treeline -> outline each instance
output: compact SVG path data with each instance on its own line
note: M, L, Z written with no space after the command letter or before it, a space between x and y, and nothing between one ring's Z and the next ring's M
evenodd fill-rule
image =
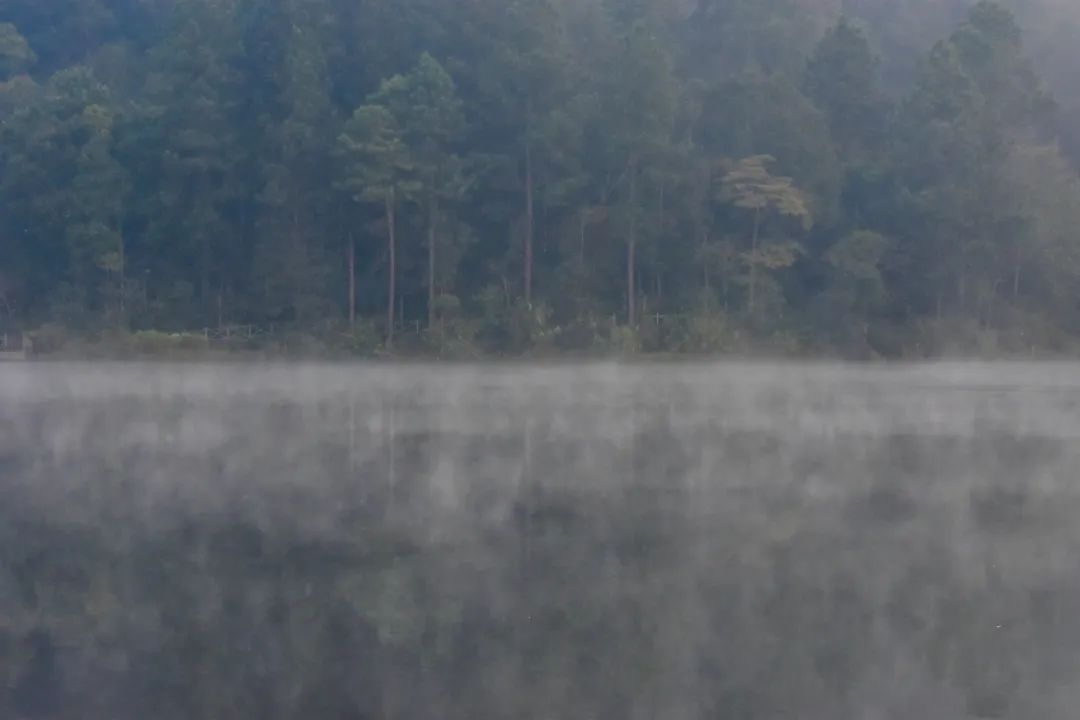
M354 347L514 353L542 347L580 352L601 347L715 353L754 346L894 356L976 349L1009 352L1065 348L1080 331L1080 187L1076 167L1070 68L1080 57L1067 41L1076 13L1049 0L1019 6L1020 21L998 3L754 0L74 0L9 0L0 6L0 321L10 329L62 328L75 333L151 330L177 332L242 323L276 323ZM1025 47L1020 23L1033 29L1037 54ZM941 29L934 45L925 28Z

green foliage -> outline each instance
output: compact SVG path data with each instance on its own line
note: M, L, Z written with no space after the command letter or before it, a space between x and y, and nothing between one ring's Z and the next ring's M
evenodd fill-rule
M71 334L64 326L57 323L48 323L28 333L35 352L47 355L63 351L71 339Z
M749 212L752 217L749 247L742 254L743 263L748 267L747 288L747 311L753 317L761 306L758 302L758 290L762 288L774 296L768 305L776 307L780 299L776 295L779 289L766 277L759 277L762 271L780 270L793 266L801 251L799 245L785 234L779 226L766 244L761 242L762 227L772 216L794 220L803 232L808 231L813 221L805 195L793 185L791 178L772 175L765 166L775 160L769 156L754 156L740 160L722 177L719 188L721 197L735 207Z
M623 326L621 327L613 327L610 332L608 343L609 350L616 355L632 356L640 352L642 348L642 343L639 331L630 327Z
M842 17L838 24L829 30L819 43L807 64L803 80L806 95L827 117L833 140L847 162L853 162L881 148L887 115L886 104L879 87L879 59L873 55L869 41L863 31L846 17Z
M353 200L383 204L402 185L415 193L415 181L411 180L415 168L407 157L400 127L391 110L383 105L372 102L357 109L339 137L339 143L345 157L346 167L343 186L351 192ZM383 88L401 83L399 77L396 82L390 81Z
M546 307L529 305L520 299L508 299L502 287L493 285L484 289L475 300L481 312L476 334L477 341L485 350L493 354L520 355L545 349L553 340L550 324L550 313Z
M136 355L153 357L158 356L166 356L181 353L205 350L208 346L208 341L205 336L192 333L166 333L150 330L144 330L131 334L130 343L133 351Z
M380 351L382 340L380 332L375 322L365 318L357 320L351 328L338 320L326 326L326 332L316 337L311 337L301 342L310 344L319 343L322 347L322 354L327 355L364 358L373 357ZM265 343L255 343L254 349L260 349ZM315 352L316 357L321 353Z
M11 23L4 22L0 24L0 81L4 81L11 77L25 72L31 68L36 60L36 56L24 37L19 33L17 28Z
M723 336L712 315L698 330L648 327L642 314L698 318L701 299L760 339L799 325L821 350L863 343L881 326L914 336L922 324L957 318L985 330L1008 334L1021 319L1039 317L1063 334L1076 333L1076 160L1071 34L1080 19L1045 0L1017 3L910 0L844 3L785 0L479 1L461 9L441 0L357 3L344 0L186 0L158 3L67 0L48 12L27 0L0 5L0 266L5 324L30 328L54 321L91 336L104 328L191 331L234 323L292 324L306 337L332 337L324 328L348 317L377 329L388 352L406 329L412 350L445 355L533 352L550 346L576 352L609 345L611 317L633 328L644 350L723 346L727 341L676 338Z
M773 211L780 215L797 219L808 230L812 221L804 195L793 186L791 178L772 176L765 166L776 159L769 156L755 156L740 160L721 180L721 189L725 198L735 206L747 210L768 212Z
M672 342L672 349L678 352L696 355L716 356L739 350L737 329L727 314L715 308L706 307L691 315Z
M869 302L880 301L883 297L885 288L880 268L882 262L889 249L889 241L879 234L871 231L856 231L840 239L826 252L825 260L837 275L837 281L841 278L855 285L860 296L865 296Z

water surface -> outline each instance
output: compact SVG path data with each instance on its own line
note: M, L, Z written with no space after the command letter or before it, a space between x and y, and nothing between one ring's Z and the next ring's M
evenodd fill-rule
M1080 697L1080 365L958 364L887 367L782 364L489 366L24 364L0 366L0 676L0 716L20 718L462 718L687 718L1074 718Z

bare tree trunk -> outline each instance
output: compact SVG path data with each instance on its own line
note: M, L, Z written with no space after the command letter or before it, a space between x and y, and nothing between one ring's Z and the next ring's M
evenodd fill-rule
M704 287L707 292L711 292L711 286L710 265L707 254L709 235L707 230L702 233L701 249L702 265Z
M580 225L579 251L578 258L580 267L584 269L585 263L585 254L586 232L588 221L588 211L583 209Z
M210 257L209 240L205 229L200 231L200 295L202 299L203 309L204 313L209 316L210 307L209 274Z
M429 208L428 227L428 328L432 329L435 324L436 281L435 277L436 267L436 215L437 211L435 200L431 199Z
M525 149L526 176L525 184L526 221L524 251L524 279L525 299L527 304L531 305L532 295L533 265L534 221L534 185L531 140L527 135Z
M938 257L941 261L941 267L936 276L935 319L940 322L942 320L944 311L944 301L947 286L949 282L949 271L951 263L951 258L946 253L946 244L940 236L937 243L938 247Z
M984 329L992 327L996 310L996 301L1002 281L1000 278L994 280L984 302L983 315L981 319L981 325Z
M388 349L392 347L394 338L396 287L396 239L395 216L395 193L393 189L388 193L385 202L386 217L388 229L388 244L389 266L386 343Z
M961 318L966 318L967 312L967 304L966 300L967 292L967 276L966 272L965 261L962 261L958 279L957 294L957 300Z
M1013 281L1012 293L1014 302L1018 297L1020 288L1022 267L1021 249L1018 243L1016 251L1015 263Z
M663 240L665 223L666 223L665 216L665 187L662 181L659 187L659 206L658 210L659 220L659 232L661 241Z
M636 326L636 234L637 230L636 215L637 171L636 162L632 162L630 194L630 221L627 256L627 296L628 322L631 327Z
M754 315L756 300L756 286L757 280L758 250L760 226L760 208L755 208L752 236L752 243L749 287L748 308L750 315Z
M659 230L661 243L664 238L665 216L665 185L661 182L659 189ZM656 295L656 300L657 308L659 309L662 296L662 283L660 271L658 268L654 270L654 291Z
M347 255L348 269L348 314L350 331L355 330L356 308L355 240L351 232L348 237Z

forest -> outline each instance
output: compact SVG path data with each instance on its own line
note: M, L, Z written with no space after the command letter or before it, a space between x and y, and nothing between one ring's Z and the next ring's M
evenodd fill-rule
M0 0L0 331L28 333L42 351L82 338L196 343L232 326L269 328L271 342L305 342L328 351L464 355L610 351L717 354L762 350L862 357L924 357L950 353L1068 353L1080 338L1080 54L1080 13L1067 0L444 0Z

